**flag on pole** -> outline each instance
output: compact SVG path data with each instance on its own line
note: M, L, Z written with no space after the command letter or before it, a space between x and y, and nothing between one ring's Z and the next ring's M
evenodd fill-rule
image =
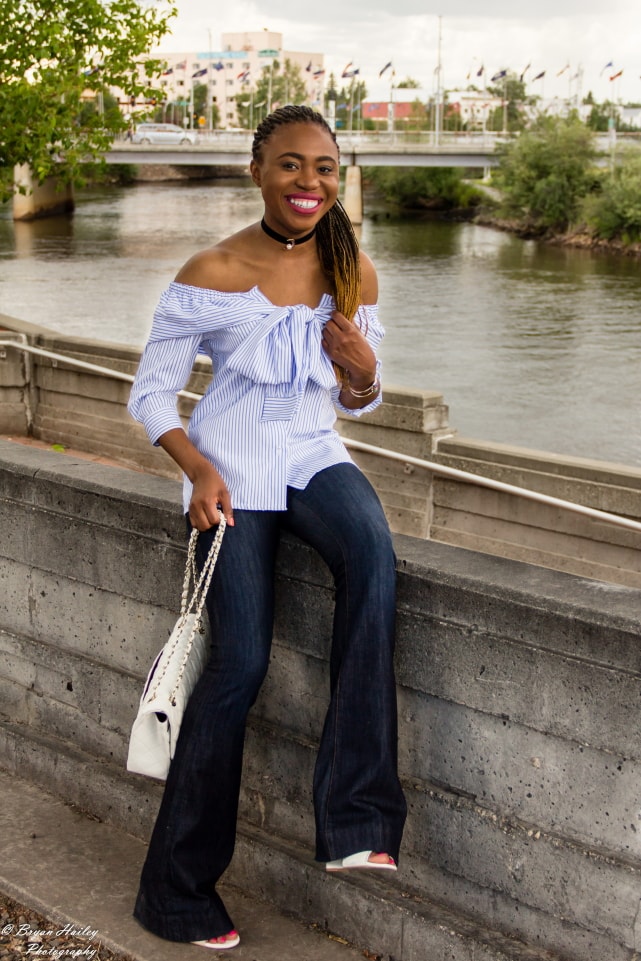
M212 64L212 68L218 71L222 70L224 69L224 65L221 60L217 62Z
M305 69L306 69L306 72L311 72L312 68L312 61L310 60L308 64Z
M185 70L187 65L187 61L185 60L175 66L176 71L177 70Z
M600 73L601 77L605 71L606 70L613 67L614 65L613 61L609 61L603 68Z
M556 76L559 77L565 73L566 71L570 69L570 67L569 62L568 64L558 72Z
M208 73L208 66L197 71L192 74L192 79L204 76Z
M476 77L480 77L483 75L484 71L484 65L482 65L478 71L476 75L478 76Z
M163 76L167 76L173 74L173 68L169 68L165 70L164 70L161 75Z
M610 81L613 81L622 76L623 72L623 68L613 75L609 77Z
M533 82L534 81L544 78L546 71L543 71L541 72L533 78Z
M325 72L325 70L321 68L313 72L313 77L319 77L324 76Z
M379 72L379 78L381 78L384 73L390 68L392 67L392 62L390 61L386 63L386 64Z
M506 70L502 70L497 73L491 77L491 82L493 83L507 76L507 72Z
M243 83L247 82L250 74L250 70L248 69L243 71L237 75L237 79L241 81Z
M359 68L349 69L353 67L353 62L349 62L344 69L341 75L342 78L352 78L360 73Z
M520 82L522 83L528 70L531 68L531 64L529 62L528 65L525 67L520 76Z

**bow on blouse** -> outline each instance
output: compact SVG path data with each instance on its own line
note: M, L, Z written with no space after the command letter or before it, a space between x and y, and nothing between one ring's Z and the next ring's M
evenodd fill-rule
M253 330L227 359L226 366L256 383L282 386L282 395L295 399L302 393L309 378L326 390L335 387L336 380L331 360L321 346L322 330L331 313L331 308L314 310L306 305L276 307L263 319L257 322Z

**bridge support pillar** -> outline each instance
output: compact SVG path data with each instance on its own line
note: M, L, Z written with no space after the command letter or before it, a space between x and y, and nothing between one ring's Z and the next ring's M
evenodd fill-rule
M73 191L71 185L64 184L55 177L48 178L42 183L37 182L29 165L21 165L14 168L14 181L16 188L23 187L27 193L15 191L13 199L13 219L17 221L23 221L70 212L74 209Z
M346 168L344 202L344 206L353 224L360 225L363 221L362 178L362 169L360 166L352 165Z

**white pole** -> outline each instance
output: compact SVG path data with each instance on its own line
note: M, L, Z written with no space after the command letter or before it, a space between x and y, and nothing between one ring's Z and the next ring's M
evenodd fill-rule
M436 98L435 121L435 145L438 146L440 141L441 117L442 106L441 103L441 72L442 68L441 57L442 27L442 17L438 16L438 51L437 74L437 87Z

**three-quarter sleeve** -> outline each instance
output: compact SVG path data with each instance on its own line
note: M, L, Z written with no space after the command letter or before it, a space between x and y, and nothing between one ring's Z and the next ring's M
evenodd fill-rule
M128 409L133 418L142 423L152 443L157 444L160 437L169 430L183 427L177 407L177 393L183 389L189 378L200 346L200 335L193 335L150 341L145 347L130 395Z

